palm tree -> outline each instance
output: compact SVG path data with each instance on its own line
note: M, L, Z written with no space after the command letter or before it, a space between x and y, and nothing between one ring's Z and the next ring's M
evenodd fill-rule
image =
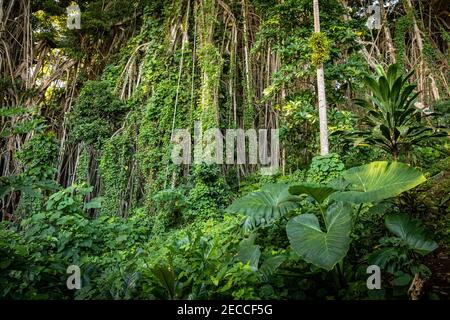
M325 88L324 75L323 62L316 66L317 72L317 83L318 89L319 111L320 139L321 155L327 155L329 152L328 134L327 123L327 117ZM319 34L320 31L319 6L318 0L313 0L314 22L314 31Z

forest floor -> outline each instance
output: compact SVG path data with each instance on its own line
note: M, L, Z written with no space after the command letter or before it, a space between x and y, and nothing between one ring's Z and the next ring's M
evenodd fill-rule
M449 299L450 287L450 267L449 248L445 247L440 247L434 252L428 255L425 260L425 263L432 272L432 276L428 280L426 286L427 287L426 292L432 292L445 299Z

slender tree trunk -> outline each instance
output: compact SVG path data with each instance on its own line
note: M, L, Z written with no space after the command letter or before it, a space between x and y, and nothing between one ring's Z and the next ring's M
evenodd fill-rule
M317 81L318 91L319 113L320 135L320 143L321 155L327 155L329 152L328 134L327 123L327 105L326 101L325 88L324 73L323 64L317 65ZM314 30L316 33L320 32L319 5L318 0L313 0L314 20Z
M419 55L418 60L419 60L418 75L419 79L418 83L420 91L423 92L425 91L428 85L429 85L432 94L435 101L440 100L439 91L436 85L436 82L432 74L429 69L428 63L425 61L424 52L424 45L423 41L422 34L415 16L415 12L414 7L411 0L406 0L406 9L410 12L412 19L413 24L415 41L417 45ZM424 94L420 95L422 102L425 100ZM432 81L427 85L427 77Z
M380 12L383 20L382 27L383 29L386 42L388 56L388 60L392 63L396 63L396 56L395 49L392 38L388 22L388 19L386 11L384 8L384 2L385 1L381 0L379 1L380 5Z

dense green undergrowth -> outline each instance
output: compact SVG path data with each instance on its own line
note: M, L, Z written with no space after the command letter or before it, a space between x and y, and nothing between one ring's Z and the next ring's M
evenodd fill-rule
M421 183L426 179L418 170L402 164L387 166L383 161L345 171L342 164L334 165L329 161L338 157L316 158L305 175L305 183L297 178L290 189L285 176L278 177L278 184L266 184L261 191L250 193L230 206L226 213L223 209L208 219L207 212L192 219L188 203L181 191L166 191L155 199L157 214L149 215L142 209L135 209L126 219L112 215L101 215L97 218L90 218L85 210L102 207L100 198L84 204L82 196L92 190L82 185L75 185L52 194L41 209L19 223L3 222L1 228L2 275L0 279L3 298L28 299L129 299L133 298L146 299L282 299L291 298L306 299L405 298L409 284L417 273L427 278L432 272L423 262L423 256L441 246L447 246L449 228L445 223L433 229L433 224L445 222L440 216L430 216L430 210L422 213L408 211L402 204L402 195L395 201L388 199ZM367 290L366 267L377 263L383 270L383 290ZM82 271L82 290L69 291L66 286L66 268L70 265L78 265ZM315 233L342 243L329 243L335 252L326 251ZM340 179L355 183L354 176L362 179L360 188L354 183L351 192ZM429 191L429 187L419 191L407 192L414 199ZM316 227L306 222L314 216ZM374 185L370 175L380 177ZM319 225L322 210L328 210ZM426 229L436 231L427 234Z
M0 299L410 299L410 288L420 280L433 283L443 275L436 264L448 251L450 235L450 163L448 134L450 107L446 83L437 81L438 101L425 96L418 99L428 105L426 111L415 106L419 96L415 71L403 72L406 56L404 32L413 30L410 13L395 20L395 41L399 63L368 66L361 52L364 43L374 40L360 17L335 0L321 2L321 33L314 33L311 0L264 1L135 1L132 7L119 0L104 8L103 1L92 0L83 5L85 28L73 31L50 28L63 20L58 4L36 13L38 39L43 37L78 64L70 85L75 88L69 101L66 85L52 86L37 106L1 107L2 138L8 138L0 163L5 169L4 153L16 167L0 179L0 198L3 212L0 224ZM172 134L177 127L193 131L195 121L202 121L202 128L243 129L278 128L282 155L278 172L272 175L260 175L259 165L174 164L171 160ZM330 154L319 156L319 120L315 87L316 66L323 64L325 69ZM373 264L381 268L381 289L369 290L367 268ZM67 267L74 265L81 269L81 289L69 290ZM428 287L420 292L423 299L449 299L445 292ZM106 38L121 45L114 50L103 42ZM430 41L425 38L426 61L430 61ZM136 25L127 26L123 17L134 17ZM120 29L134 31L115 39Z

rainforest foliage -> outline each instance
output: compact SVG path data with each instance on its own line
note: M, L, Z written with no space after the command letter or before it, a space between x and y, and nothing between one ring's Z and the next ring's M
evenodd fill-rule
M448 250L450 243L450 147L449 140L450 110L449 73L450 14L447 1L380 1L379 29L366 24L374 13L367 10L373 1L320 0L320 32L314 32L313 0L96 0L76 1L1 0L0 23L0 298L7 299L449 299L450 289ZM261 163L209 164L198 160L178 165L171 160L176 129L185 129L194 136L196 122L203 133L212 128L249 130L278 129L280 156L276 158L278 171L263 175ZM321 154L319 134L324 127L318 111L318 92L323 89L326 95L329 154ZM81 289L70 291L66 284L70 264L81 269ZM373 264L381 268L381 288L369 289L367 268ZM77 5L80 9L80 28L68 28L66 7ZM315 79L324 70L323 88Z

